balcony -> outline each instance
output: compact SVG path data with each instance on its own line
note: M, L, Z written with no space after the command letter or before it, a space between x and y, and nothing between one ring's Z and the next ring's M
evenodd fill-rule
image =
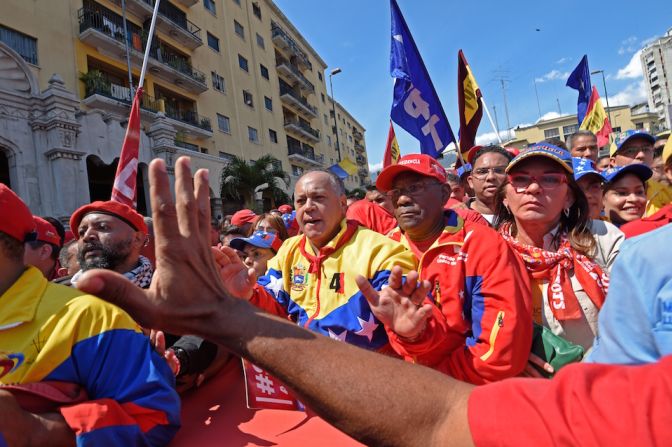
M199 0L175 0L179 3L186 7L190 7L193 6L199 2Z
M359 152L365 152L365 147L359 143L355 142L354 145L355 150L357 150Z
M353 138L357 140L359 140L363 139L363 134L357 129L353 127L352 130Z
M308 101L290 88L281 83L280 88L280 97L282 101L292 107L303 115L312 118L318 117L317 108L309 104Z
M311 94L315 92L315 88L313 84L303 75L299 69L294 66L286 59L282 58L283 59L276 59L276 67L279 73L280 73L295 83L300 89L304 91L308 94Z
M316 156L312 148L306 149L296 146L289 146L288 149L288 157L290 161L299 165L310 167L323 167L324 156L321 154Z
M356 157L356 160L358 164L362 165L366 165L367 162L365 157L361 155L358 154Z
M186 18L186 14L165 0L160 3L156 24L156 29L161 32L168 35L186 47L192 50L202 45L201 29ZM127 10L136 16L143 20L149 20L152 16L155 0L129 0L127 3Z
M144 93L141 102L141 117L148 120L153 119L158 112L163 112L176 129L196 138L208 138L213 136L210 118L202 117L191 111L176 111L166 107L164 100L154 98ZM129 88L112 83L99 83L95 85L87 85L85 98L82 103L91 108L95 108L123 116L129 116L131 101L131 93Z
M358 171L358 175L361 177L368 177L369 174L368 169L364 168L360 168Z
M319 130L314 129L309 125L302 122L298 120L285 119L284 124L285 129L301 136L306 139L316 142L320 142L320 134Z
M126 51L123 35L123 25L120 17L115 14L104 11L97 11L81 8L78 13L80 36L81 41L95 48L102 54L116 59L125 61ZM188 60L168 51L160 45L150 51L148 62L149 71L158 78L162 79L171 84L177 85L192 93L200 94L208 89L205 74L193 68ZM141 66L144 48L144 43L140 35L129 29L129 54L132 65Z
M296 56L297 64L301 66L301 68L312 70L312 65L307 56L300 48L293 38L288 35L281 27L274 22L272 22L272 39L274 44L289 55Z

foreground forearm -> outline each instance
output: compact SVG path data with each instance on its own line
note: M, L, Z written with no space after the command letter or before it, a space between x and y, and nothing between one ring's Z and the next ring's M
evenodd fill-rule
M345 432L369 445L430 445L450 440L453 445L471 445L467 419L466 402L472 387L431 370L367 351L314 334L287 322L258 311L252 312L236 303L237 309L231 309L229 315L236 315L235 323L238 330L244 328L244 334L233 341L224 334L225 328L209 336L269 371L283 381L291 384L302 400L325 419Z

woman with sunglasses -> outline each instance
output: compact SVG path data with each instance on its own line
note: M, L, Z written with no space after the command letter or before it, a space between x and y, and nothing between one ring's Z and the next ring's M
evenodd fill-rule
M597 252L600 257L609 256L608 250L598 250L589 214L587 199L574 180L571 156L568 151L546 143L541 143L533 146L517 155L507 167L507 178L498 191L498 206L495 227L524 262L532 283L532 293L530 307L535 322L550 329L553 333L587 350L591 347L597 330L597 316L607 294L608 280L607 270L599 266L608 264L608 259L594 260ZM534 375L534 369L529 367L525 370ZM539 359L531 357L532 362L538 364Z

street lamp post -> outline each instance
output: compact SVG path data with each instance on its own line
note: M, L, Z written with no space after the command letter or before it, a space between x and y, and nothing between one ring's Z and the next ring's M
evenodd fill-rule
M341 157L340 146L338 135L338 125L336 117L335 101L334 96L333 89L332 76L337 75L343 71L339 68L335 68L330 71L329 78L331 92L332 110L334 122L334 130L336 137L336 148L339 162L341 161Z
M591 71L591 75L600 74L602 75L603 83L607 108L607 111L610 123L613 127L613 122L611 117L609 103L609 99L607 90L605 77L604 72L604 70L594 70L596 71Z

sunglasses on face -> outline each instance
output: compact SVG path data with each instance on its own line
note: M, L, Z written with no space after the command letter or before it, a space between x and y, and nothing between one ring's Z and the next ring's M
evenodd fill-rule
M565 174L561 173L548 173L537 176L535 176L519 173L521 174L510 174L508 177L509 182L518 193L525 192L533 182L535 183L544 190L552 190L567 182L567 178Z

